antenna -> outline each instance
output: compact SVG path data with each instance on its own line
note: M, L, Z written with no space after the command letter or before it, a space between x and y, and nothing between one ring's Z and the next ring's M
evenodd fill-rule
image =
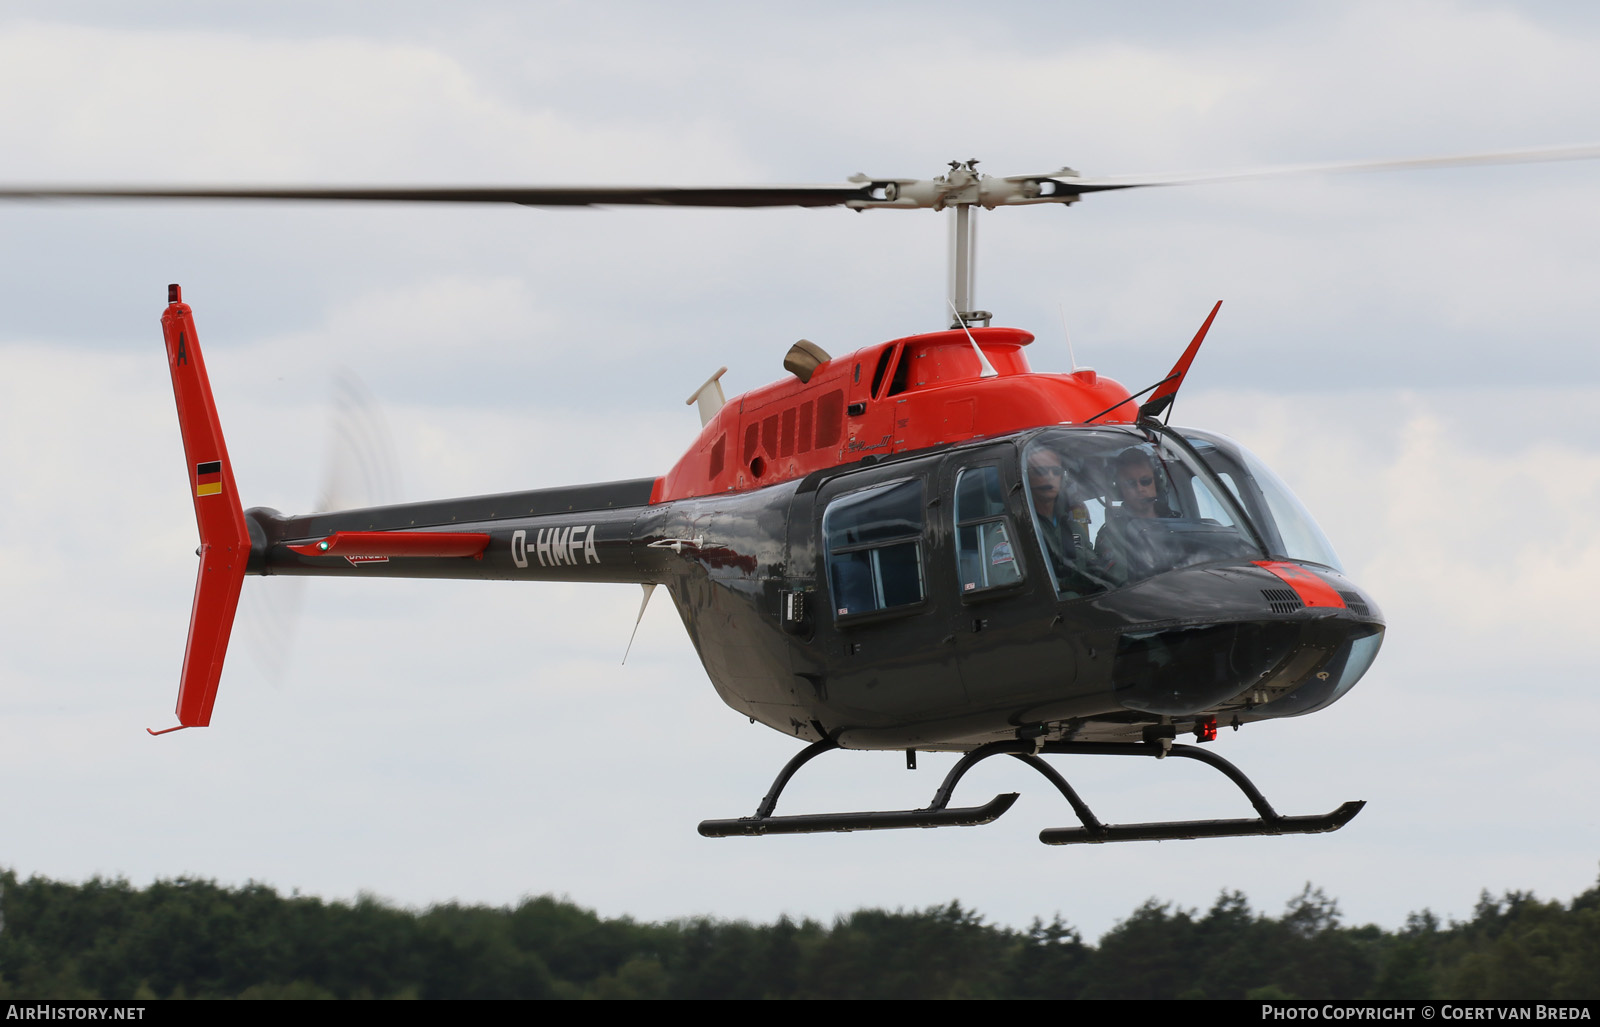
M1064 304L1058 301L1058 309L1063 329L1063 336L1069 350L1069 358L1071 362L1071 370L1075 372L1079 369L1070 337L1070 333L1068 329L1068 324L1064 310Z
M657 586L653 583L642 583L643 595L636 621L628 642L622 661L623 666L630 652L643 616Z
M980 378L990 378L998 376L997 372L987 359L981 348L977 343L966 323L966 315L956 309L954 301L951 301L951 306L956 318L955 326L959 326L966 334L980 362Z

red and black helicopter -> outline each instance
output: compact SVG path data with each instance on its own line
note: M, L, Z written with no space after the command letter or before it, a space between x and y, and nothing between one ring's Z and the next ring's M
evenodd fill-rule
M972 303L975 208L1075 202L1088 193L1291 172L1374 170L1593 158L1600 148L1587 147L1228 174L1088 178L1073 172L991 178L968 161L931 180L855 177L839 185L711 187L4 189L0 197L323 200L740 207L951 208L951 326L835 356L802 339L785 354L784 379L726 400L716 373L688 399L700 409L701 435L661 477L294 516L241 504L190 308L174 284L162 321L200 534L200 565L177 706L178 728L209 725L242 582L248 573L614 582L666 588L720 697L738 712L808 744L784 766L753 816L701 822L706 837L986 824L1008 811L1016 792L968 808L949 805L957 782L980 761L1005 754L1035 768L1069 802L1081 825L1040 831L1046 844L1327 832L1343 827L1364 805L1351 801L1322 816L1281 816L1237 768L1205 747L1175 742L1180 733L1213 742L1220 727L1309 714L1336 702L1362 677L1377 655L1386 625L1375 600L1347 576L1317 524L1278 477L1244 447L1220 435L1168 424L1174 399L1221 305L1214 307L1167 376L1137 394L1089 369L1041 374L1028 365L1029 332L998 326ZM1259 814L1251 819L1102 824L1044 754L1179 756L1210 764L1239 786ZM911 767L919 750L964 752L923 809L777 816L778 796L801 765L834 748L903 750Z

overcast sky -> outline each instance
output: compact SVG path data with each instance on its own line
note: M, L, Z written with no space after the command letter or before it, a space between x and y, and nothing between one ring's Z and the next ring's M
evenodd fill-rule
M770 918L961 901L1006 924L1059 913L1093 938L1150 896L1203 908L1225 887L1274 912L1309 880L1339 899L1348 919L1396 926L1415 908L1467 916L1481 887L1566 898L1594 882L1600 853L1593 584L1600 576L1599 162L1284 180L1125 193L983 215L976 298L998 321L1035 331L1034 368L1066 370L1062 309L1079 359L1137 389L1161 377L1217 298L1226 302L1173 417L1240 438L1293 485L1390 620L1386 647L1363 683L1327 712L1225 733L1217 744L1288 814L1366 798L1369 808L1336 835L1053 849L1036 842L1039 828L1073 823L1069 808L1026 768L985 764L956 793L962 803L1020 789L1017 808L986 828L705 841L698 820L749 814L795 743L720 705L670 605L658 597L620 667L639 596L635 587L362 581L248 580L239 635L266 634L273 611L304 604L285 672L236 639L211 728L152 739L142 729L170 725L193 585L195 529L159 328L167 282L181 282L195 313L245 503L306 511L321 487L333 375L348 366L367 383L393 433L407 501L664 473L699 428L684 398L722 363L730 395L775 379L788 344L806 336L835 354L944 324L945 223L933 213L32 203L0 207L0 866L65 879L194 875L348 898L363 890L409 905L560 893L611 916ZM1486 2L1035 4L286 4L222 11L203 3L13 3L0 12L0 181L15 183L736 183L840 181L851 173L927 177L972 156L990 173L1186 171L1600 142L1600 18L1588 4ZM1248 807L1196 764L1055 759L1105 821L1244 816ZM807 767L780 812L925 805L949 759L845 752Z

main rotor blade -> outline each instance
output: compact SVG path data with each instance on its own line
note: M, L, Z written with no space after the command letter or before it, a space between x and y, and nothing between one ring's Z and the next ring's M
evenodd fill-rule
M1071 203L1088 193L1145 187L1199 184L1298 175L1518 164L1600 158L1600 145L1589 145L1408 159L1312 164L1236 171L1084 177L1069 169L1047 174L998 177L977 174L974 161L931 180L853 176L849 182L833 184L726 186L197 186L16 186L0 188L0 199L257 200L298 201L492 203L545 207L640 205L691 207L822 207L936 209L976 205L989 208L1040 203Z
M1450 156L1294 165L1232 171L1080 177L1072 174L1040 176L1035 180L1056 182L1058 190L1077 194L1143 187L1199 184L1312 174L1434 169L1481 166L1508 165L1595 159L1600 158L1600 143L1574 146L1477 153Z
M856 184L693 187L657 186L424 187L410 186L378 187L243 187L237 186L189 187L86 186L82 187L12 187L0 189L0 199L245 199L301 201L500 203L548 207L607 205L650 205L707 207L841 206L852 200L871 199L870 187Z

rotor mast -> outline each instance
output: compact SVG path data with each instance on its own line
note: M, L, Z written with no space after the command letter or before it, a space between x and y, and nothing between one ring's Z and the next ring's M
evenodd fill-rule
M954 329L975 326L989 326L993 316L989 311L975 309L976 250L977 228L975 207L983 205L986 197L992 209L994 197L983 196L983 184L988 177L977 172L978 159L970 159L964 162L950 160L947 174L925 182L901 182L880 186L889 199L917 199L917 205L936 209L953 208L954 216L949 237L947 307L952 316L950 327Z
M949 290L948 303L954 315L952 328L978 325L988 326L993 317L989 311L974 309L977 225L972 202L957 202L955 206L949 245ZM973 159L966 169L951 161L952 177L957 173L974 174L970 168L978 163Z

